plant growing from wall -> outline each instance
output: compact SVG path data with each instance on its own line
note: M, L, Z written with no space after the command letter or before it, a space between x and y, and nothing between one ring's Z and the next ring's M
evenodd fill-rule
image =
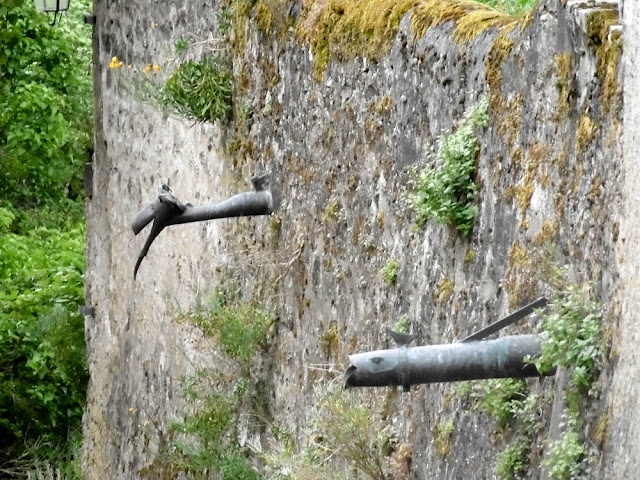
M374 409L364 403L360 392L344 390L334 385L320 387L315 391L318 398L312 410L309 430L301 448L297 448L290 436L278 430L274 444L266 453L258 443L252 447L260 456L266 465L266 478L273 479L321 478L335 480L341 480L345 478L368 478L374 480L386 480L383 467L392 449L390 445L395 437Z
M219 341L225 353L238 361L247 369L254 354L266 346L266 339L268 330L274 320L270 313L255 303L243 302L240 297L239 290L231 284L226 284L218 288L209 303L208 308L193 315L193 321L209 335Z
M565 390L566 406L563 416L566 429L561 438L551 444L548 456L542 464L549 470L550 479L561 480L577 477L581 468L580 461L585 450L580 437L582 422L580 415L584 396L589 393L597 374L603 363L604 351L602 336L602 311L599 302L594 299L589 287L565 283L561 272L557 272L559 280L564 286L549 305L547 312L542 314L542 328L548 335L548 339L543 346L540 357L529 360L543 373L554 367L565 367L569 375L569 381Z
M162 90L162 103L168 110L193 120L213 122L228 117L232 108L232 77L229 69L223 60L218 57L206 57L199 61L187 60L181 63L172 73L167 80Z
M398 270L399 266L397 259L390 258L380 272L383 279L389 286L395 283L397 279Z
M217 472L221 480L258 480L259 476L249 464L246 457L237 441L237 427L242 406L251 402L251 397L257 394L246 378L240 378L231 384L221 385L217 384L214 377L203 371L184 381L183 396L189 413L172 421L171 426L172 441L166 456L174 471L182 472L196 478L209 478L212 472Z
M439 223L453 225L464 237L470 234L477 212L475 204L478 188L473 178L475 162L479 149L475 129L488 126L488 101L486 96L468 110L453 131L440 137L436 154L431 156L435 165L426 167L422 172L416 174L413 191L408 194L408 203L417 215L416 224L421 228L429 219Z

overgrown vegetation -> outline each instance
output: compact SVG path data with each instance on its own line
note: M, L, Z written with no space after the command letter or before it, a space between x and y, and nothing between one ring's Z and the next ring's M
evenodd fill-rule
M210 301L207 309L200 309L193 317L194 322L204 330L204 332L218 340L225 353L247 367L253 355L265 346L267 333L273 321L272 314L255 303L242 302L239 290L232 285L224 285L218 288Z
M566 399L566 407L563 414L565 427L562 437L550 445L550 452L543 464L549 471L550 479L563 480L576 477L581 471L580 463L585 449L580 438L580 434L582 427L581 410L585 396L589 395L594 381L603 363L604 349L602 335L602 313L600 304L595 300L589 287L572 284L565 284L562 290L549 305L547 313L542 315L542 327L549 337L543 346L541 356L531 360L541 372L557 367L565 367L569 375L569 381L565 391Z
M421 1L409 0L366 0L362 1L344 0L330 0L322 4L318 2L309 2L305 7L302 18L297 27L298 35L310 43L314 61L314 77L318 80L322 79L330 59L344 60L362 56L377 60L387 53L398 30L400 22L405 14L412 9L411 27L414 38L419 39L432 27L453 20L456 24L453 35L460 42L469 41L487 28L515 26L520 21L520 17L536 4L538 0L483 0L479 1L463 0L425 0Z
M439 140L437 153L428 154L436 165L426 167L423 171L415 174L415 186L408 196L408 202L417 215L416 223L420 228L429 220L452 225L466 237L470 234L477 212L475 204L478 188L473 178L475 162L479 149L475 128L488 126L488 101L485 97L467 111L462 119L451 133L444 134Z
M341 480L345 478L368 478L374 480L383 480L387 478L384 471L385 459L393 451L391 446L395 437L376 411L364 403L362 392L341 389L334 385L327 387L321 387L316 392L317 399L310 416L310 427L301 448L297 448L290 436L284 431L275 431L275 442L267 452L259 445L252 446L266 464L265 477L269 479L288 479L319 478L335 480Z
M91 9L88 0L78 0L61 23L51 28L48 17L35 11L32 2L25 0L7 0L0 5L0 175L0 371L0 476L19 478L49 474L69 479L80 478L78 455L81 444L80 425L87 381L83 321L77 308L83 302L84 228L82 205L82 168L91 146L92 104L90 66L90 27L82 23L81 14Z
M175 69L168 79L162 90L163 95L162 102L167 109L187 118L199 121L207 121L211 122L228 117L232 108L232 78L230 70L219 57L206 57L200 61L186 60Z
M230 384L220 385L210 372L200 372L184 381L183 394L187 409L191 412L171 422L172 440L165 459L171 464L175 473L182 472L193 478L209 478L216 471L220 480L259 480L258 474L249 464L246 456L238 442L238 426L241 408L250 409L252 401L257 395L256 386L251 384L247 378L241 378Z

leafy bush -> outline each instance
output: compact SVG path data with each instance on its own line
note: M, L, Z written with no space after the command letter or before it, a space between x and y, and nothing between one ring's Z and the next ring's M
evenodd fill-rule
M73 198L81 194L81 168L91 143L92 115L91 74L91 27L83 24L79 18L67 18L53 29L49 26L47 17L36 12L32 2L25 0L9 0L0 6L0 172L0 196L18 206L35 205L69 196ZM88 12L91 3L86 0L79 0L79 10Z
M541 356L532 360L540 372L546 372L557 366L566 367L570 372L570 383L574 387L586 390L590 387L603 360L603 347L601 335L602 314L599 302L590 298L588 290L577 285L570 285L549 304L548 313L542 315L542 329L550 336L543 346Z
M476 158L479 148L474 128L488 126L488 101L486 96L465 113L464 117L453 132L444 135L440 138L434 166L426 168L416 176L415 187L408 197L408 202L417 215L416 223L421 228L429 218L439 223L454 225L464 236L469 236L478 209L474 205L477 193L477 186L473 179Z
M232 76L227 66L219 58L207 57L200 61L188 60L179 65L173 72L164 86L162 101L165 107L185 117L204 122L208 121L212 122L226 117L230 114L232 106Z
M240 412L240 405L257 392L249 387L247 381L241 377L233 386L222 386L215 384L215 379L204 372L200 373L186 381L183 396L191 413L187 414L171 423L171 429L174 438L169 453L168 460L177 470L194 475L204 475L213 471L218 472L222 480L258 480L258 475L249 465L245 456L241 453L236 439L237 435L236 431Z
M223 286L217 290L210 302L208 311L199 313L194 316L194 321L208 334L213 336L219 340L226 354L236 359L246 366L254 355L265 343L268 330L273 321L271 314L255 304L242 302L239 298L238 291L228 286Z
M0 234L0 349L3 353L0 364L0 448L25 437L32 438L42 435L52 435L64 438L71 426L80 421L87 379L85 362L83 318L76 312L83 298L84 244L84 229L81 224L66 230L42 227L25 236L8 233Z

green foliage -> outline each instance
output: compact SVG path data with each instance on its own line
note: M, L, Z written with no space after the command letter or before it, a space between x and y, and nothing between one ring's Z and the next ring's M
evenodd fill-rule
M499 454L495 469L498 478L505 480L514 480L518 478L518 475L526 471L527 463L527 458L530 448L530 440L525 437L520 437Z
M78 455L81 443L80 425L87 381L83 321L77 306L83 302L84 238L82 195L82 167L91 148L92 128L91 27L82 23L82 14L91 9L89 0L76 0L62 22L52 28L46 15L37 12L29 0L9 0L0 3L0 338L0 470L9 476L39 478L44 475L60 478L80 478Z
M453 132L443 135L440 139L434 167L428 167L416 175L414 191L408 194L408 202L417 215L416 223L420 228L430 219L440 223L453 225L465 236L469 236L478 209L474 205L477 193L477 186L473 179L476 158L479 148L475 132L475 128L488 126L488 99L485 97L467 111Z
M409 322L408 316L404 315L402 315L395 324L393 329L395 332L404 333L409 333L409 326L408 322Z
M539 0L476 0L480 3L486 4L499 11L515 16L524 14L536 6Z
M555 367L566 367L570 373L570 383L572 387L585 391L589 389L603 360L603 347L601 331L602 314L600 304L592 299L588 290L577 285L568 285L565 290L553 299L548 308L548 313L542 314L542 329L550 336L543 346L541 356L531 360L541 372L546 372Z
M525 398L527 386L525 381L521 379L508 378L502 379L494 379L482 381L477 387L475 395L479 397L479 405L486 411L495 417L499 428L504 428L513 415L514 411L514 402Z
M200 312L194 316L194 321L208 334L218 339L226 354L239 361L246 366L257 351L265 346L267 332L273 321L271 314L257 305L240 301L238 291L229 286L219 287L211 300L207 311Z
M204 122L226 118L230 114L232 107L232 77L228 67L219 58L207 57L199 61L187 60L182 63L174 70L164 86L162 101L165 107L188 118Z
M72 12L55 28L51 28L46 16L36 11L31 0L13 0L0 5L0 172L0 197L20 207L58 200L68 196L74 198L81 194L81 168L91 144L92 119L90 26L82 24L78 10L82 12L90 10L90 1L78 0Z
M541 465L547 469L549 476L552 480L566 480L570 478L580 478L580 460L584 452L584 448L581 441L578 433L581 423L576 412L568 415L567 429L560 439L550 445L550 449L547 457Z
M191 413L173 421L170 426L174 438L168 456L169 461L177 470L190 474L196 478L208 478L208 473L212 470L217 471L221 480L255 480L259 478L256 472L251 468L237 443L237 425L241 405L246 402L248 397L255 394L255 389L251 389L245 379L240 379L232 386L218 386L203 371L189 379L185 383L183 396Z
M87 379L85 362L83 318L76 312L83 298L84 246L84 229L82 225L76 225L65 230L41 227L24 236L6 232L0 236L0 351L4 352L0 360L0 429L1 447L27 436L34 438L44 434L66 438L66 433L72 425L80 421Z
M274 432L276 442L270 452L263 452L260 444L251 447L259 453L265 464L265 477L271 479L285 480L320 478L330 480L342 480L346 478L368 478L374 480L386 480L382 468L391 443L395 437L376 412L364 402L360 392L330 386L320 388L316 391L317 401L311 412L311 420L305 441L297 448L290 435L278 426Z
M397 260L392 258L388 260L384 267L381 270L381 274L383 279L388 285L392 285L396 282L399 265Z
M565 367L571 376L565 391L566 405L564 413L566 429L561 438L549 446L550 452L543 464L552 479L561 480L578 477L581 469L580 461L585 450L579 434L582 424L580 413L584 394L589 392L603 361L604 349L602 337L602 310L599 302L593 299L592 293L589 288L567 283L563 277L562 272L558 272L559 282L562 288L549 305L547 312L542 314L542 328L548 335L540 356L531 360L541 372L545 372L556 367Z

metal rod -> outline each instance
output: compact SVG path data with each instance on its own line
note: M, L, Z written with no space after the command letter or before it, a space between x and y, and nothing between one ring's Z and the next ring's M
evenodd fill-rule
M463 343L480 340L510 325L532 313L535 309L545 307L548 301L546 298L542 297L520 309L512 313L506 317L493 323L486 327L461 340L460 343Z
M374 351L349 355L350 365L345 373L345 388L402 385L405 391L415 384L512 377L520 378L542 376L533 364L524 359L540 355L543 341L539 335L519 335L503 337L495 340L429 346L411 347L404 345L394 349ZM554 371L544 374L552 375Z
M195 207L190 204L184 204L174 196L168 185L162 184L158 196L143 208L132 222L132 230L136 236L147 225L153 221L150 233L139 255L134 268L134 281L143 258L146 256L151 245L164 228L173 225L223 218L246 216L267 215L273 212L273 202L271 193L264 188L269 185L271 175L267 174L262 176L251 178L255 191L241 193L216 204Z

